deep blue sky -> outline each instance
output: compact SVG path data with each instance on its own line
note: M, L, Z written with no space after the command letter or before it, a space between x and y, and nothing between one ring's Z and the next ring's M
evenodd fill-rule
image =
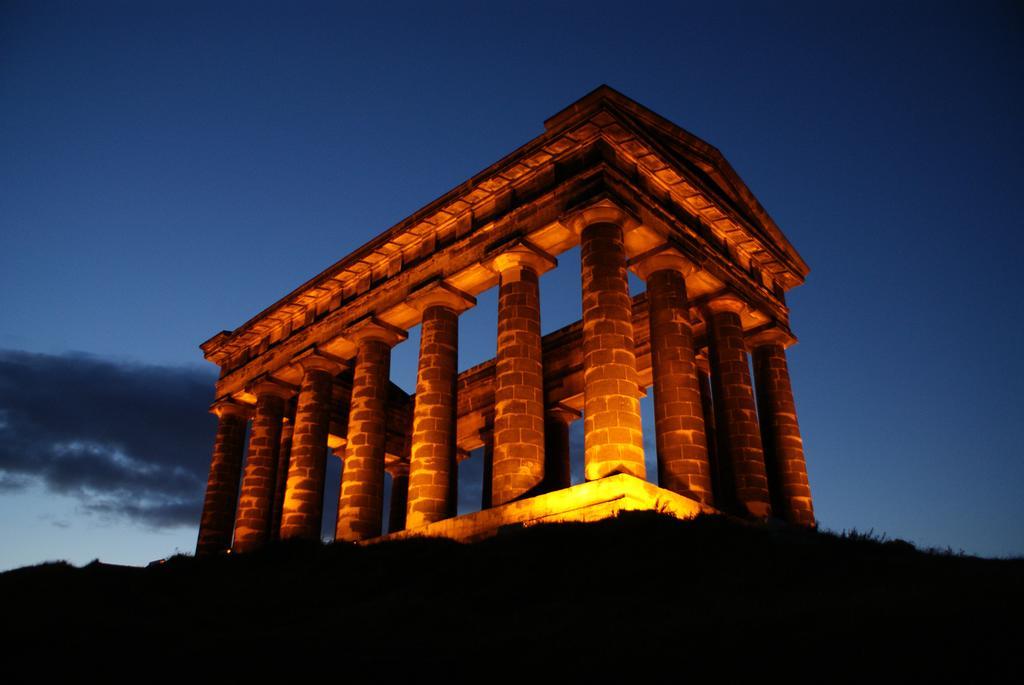
M541 132L543 119L605 82L720 148L812 267L808 283L789 295L797 344L789 359L817 513L823 528L881 531L919 544L990 555L1024 554L1022 303L1017 293L1024 213L1019 186L1024 176L1024 19L1012 3L631 3L328 3L30 2L0 4L0 568L55 558L139 563L193 547L213 422L204 413L214 378L196 345L221 329L234 327L383 230ZM561 269L544 277L544 329L552 330L579 317L578 256L567 252ZM462 368L494 355L494 293L463 318ZM395 350L393 378L411 390L417 335Z

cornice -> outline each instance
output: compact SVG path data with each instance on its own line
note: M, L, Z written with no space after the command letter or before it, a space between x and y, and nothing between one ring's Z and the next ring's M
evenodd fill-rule
M785 290L801 283L807 271L806 265L749 192L718 150L610 88L601 87L548 120L546 131L403 220L310 280L233 331L222 331L200 346L208 359L223 366L246 349L255 349L275 333L281 339L341 307L344 302L431 256L440 246L475 232L485 218L500 212L502 203L513 204L516 191L530 184L558 183L551 170L556 163L602 142L702 221L720 238L733 244L739 257L766 268ZM687 160L704 175L686 169L678 154L689 150ZM720 175L708 174L708 165Z

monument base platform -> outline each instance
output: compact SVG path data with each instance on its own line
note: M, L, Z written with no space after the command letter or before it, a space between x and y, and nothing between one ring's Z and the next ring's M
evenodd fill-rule
M388 534L365 542L372 543L418 537L444 537L463 542L475 541L495 535L503 527L513 525L522 527L544 523L571 522L591 522L615 516L622 511L645 510L657 511L682 519L692 518L702 513L718 513L716 509L627 474L618 474L608 477L476 512L447 519L413 529Z

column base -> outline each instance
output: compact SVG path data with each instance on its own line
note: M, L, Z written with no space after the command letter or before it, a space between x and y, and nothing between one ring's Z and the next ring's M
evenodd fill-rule
M415 528L386 535L363 542L372 543L418 537L441 537L463 542L481 540L497 534L502 527L513 525L525 527L542 523L575 522L592 522L616 516L620 511L647 510L658 511L682 519L690 519L702 513L718 513L716 509L627 474L618 474L525 499L519 500L489 509L439 521Z

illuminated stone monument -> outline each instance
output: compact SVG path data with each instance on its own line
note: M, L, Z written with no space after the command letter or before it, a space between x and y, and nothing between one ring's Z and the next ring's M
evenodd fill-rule
M436 535L471 541L492 534L504 525L597 520L627 509L657 509L683 518L714 511L809 526L815 523L785 353L795 339L789 328L785 292L804 281L808 267L717 149L608 87L601 87L546 121L544 133L355 251L234 331L219 333L200 347L221 370L212 411L219 417L196 554L252 550L275 538L320 538L326 461L332 452L343 460L336 530L338 540L365 541L387 536ZM581 247L582 320L542 337L538 280L556 266L559 253ZM459 314L476 305L475 295L498 286L498 342L494 360L458 371ZM485 454L482 510L455 517L457 461L480 447ZM416 393L410 396L388 380L391 350L416 325L422 326ZM659 487L646 480L639 398L652 386ZM585 481L572 487L569 477L569 425L583 420ZM646 282L646 292L631 298L627 278L630 269ZM382 511L388 474L391 482L390 511Z

